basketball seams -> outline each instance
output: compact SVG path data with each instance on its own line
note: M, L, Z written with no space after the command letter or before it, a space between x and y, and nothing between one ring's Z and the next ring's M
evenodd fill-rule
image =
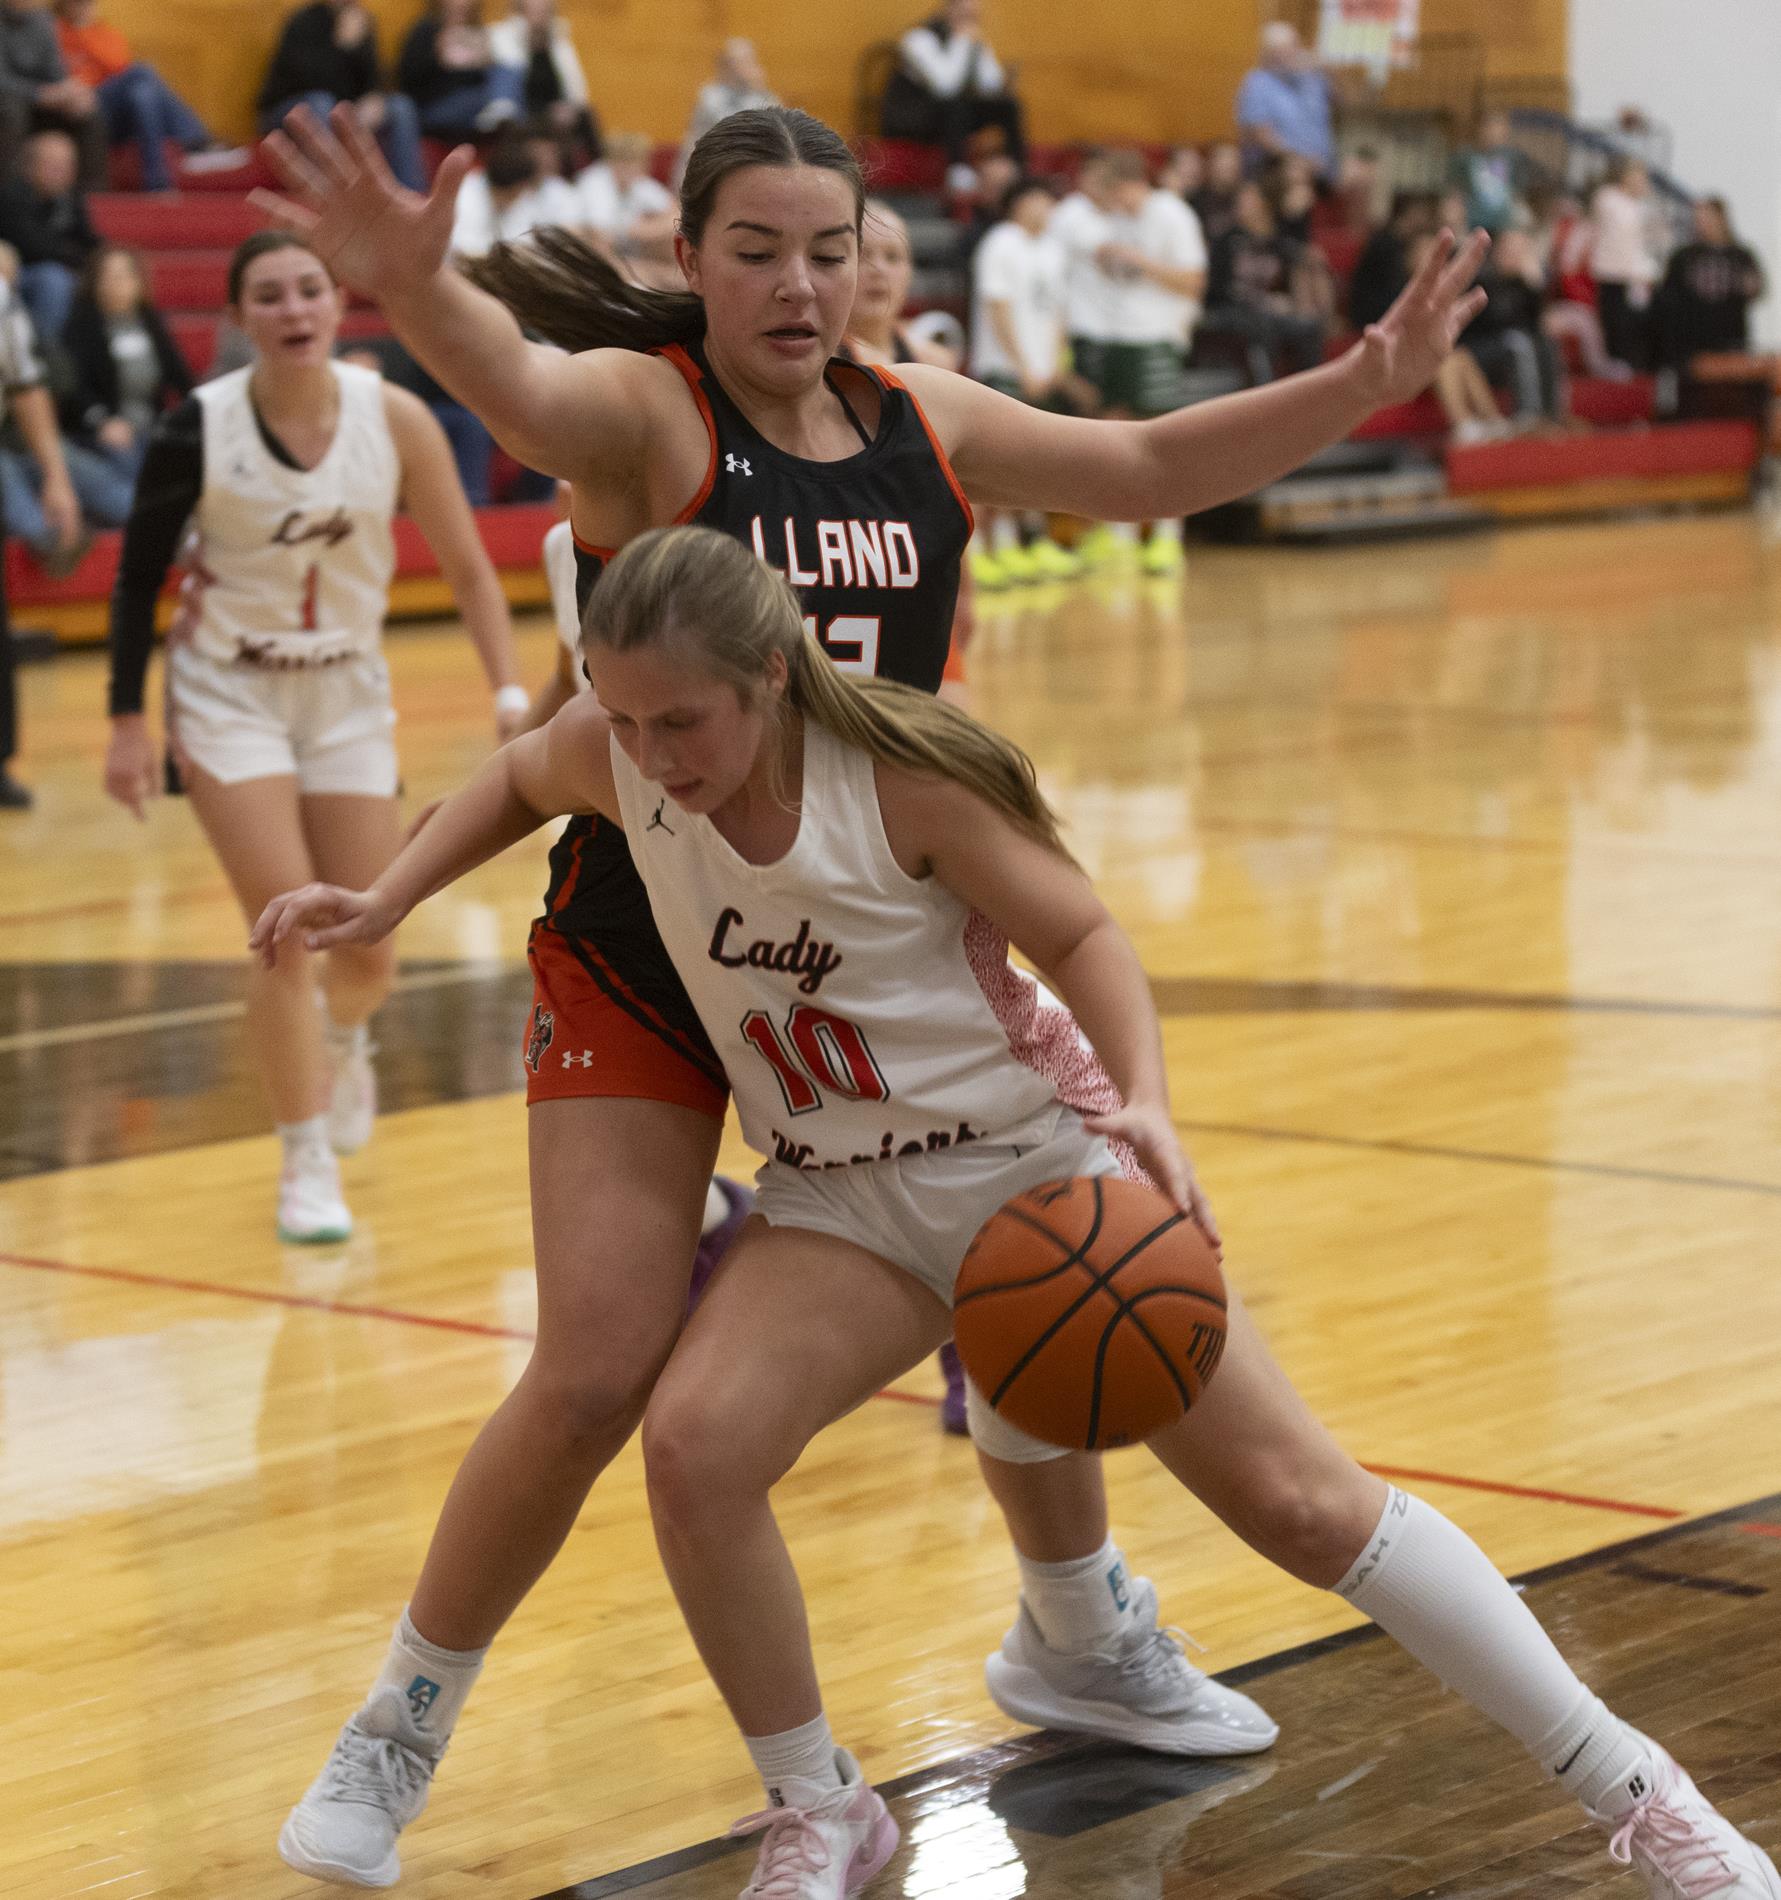
M1096 1282L1068 1307L1029 1348L1004 1377L988 1400L994 1410L1013 1384L1057 1333L1081 1309L1100 1283L1092 1268L1079 1255L1097 1239L1105 1216L1100 1177L1092 1177L1092 1190L1094 1209L1087 1233L1072 1257L1064 1266L1078 1265Z
M999 1210L1000 1216L1044 1236L1065 1252L1066 1257L1055 1266L1027 1279L1005 1281L954 1297L954 1309L973 1300L1002 1292L1023 1290L1044 1284L1075 1265L1087 1265L1080 1257L1095 1236L1093 1232L1074 1247L1066 1238L1016 1205L1010 1204Z

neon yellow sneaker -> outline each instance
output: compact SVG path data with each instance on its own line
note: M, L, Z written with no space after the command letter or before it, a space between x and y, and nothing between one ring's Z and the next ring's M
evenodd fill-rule
M1171 536L1163 537L1153 534L1142 549L1141 562L1144 573L1153 576L1170 576L1182 571L1186 564L1184 549L1179 538Z
M1083 571L1083 565L1077 556L1048 538L1041 538L1027 550L1037 578L1062 580L1077 578Z
M1014 577L1010 574L1003 558L992 552L974 551L969 556L970 573L977 588L987 592L1004 590L1013 584Z
M1100 523L1091 526L1077 543L1075 553L1086 569L1097 570L1117 563L1131 551L1131 544L1122 540L1110 524Z
M1003 550L998 558L1010 584L1030 584L1044 577L1037 565L1033 548L1016 546Z

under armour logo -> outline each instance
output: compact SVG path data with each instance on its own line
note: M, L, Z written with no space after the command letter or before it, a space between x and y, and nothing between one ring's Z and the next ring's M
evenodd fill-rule
M649 824L646 828L646 833L659 828L672 837L676 835L670 827L666 825L663 816L666 801L665 796L658 804Z
M726 471L733 474L738 472L744 476L752 476L752 470L750 462L745 458L739 457L732 453L727 453L725 459Z

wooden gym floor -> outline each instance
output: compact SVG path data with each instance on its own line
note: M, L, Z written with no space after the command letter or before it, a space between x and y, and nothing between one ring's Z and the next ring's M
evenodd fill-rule
M1154 973L1182 1124L1226 1226L1233 1268L1290 1370L1359 1457L1427 1494L1515 1575L1597 1688L1663 1737L1771 1852L1781 1847L1781 1699L1777 1220L1781 1220L1781 553L1761 516L1736 514L1342 550L1195 550L1185 582L1098 581L985 606L973 663L982 712L1033 749L1088 864ZM269 1222L275 1151L241 1047L238 918L185 808L164 802L141 830L100 794L102 664L80 655L23 674L30 816L0 820L0 1880L11 1900L289 1900L318 1891L276 1861L273 1836L377 1665L457 1457L525 1359L532 1321L519 1060L525 927L542 886L542 846L522 847L425 909L405 931L402 988L379 1024L386 1118L346 1176L360 1231L343 1249L281 1249ZM875 1892L951 1899L1578 1895L1638 1890L1512 1747L1330 1600L1269 1571L1135 1453L1110 1462L1117 1534L1215 1670L1244 1673L1284 1727L1273 1753L1248 1764L1179 1764L1046 1738L1018 1743L982 1691L980 1663L1010 1620L1014 1567L965 1445L939 1434L927 1367L829 1433L782 1489L838 1733L899 1796L906 1846ZM633 1449L597 1488L562 1558L499 1643L404 1859L415 1899L730 1895L745 1863L703 1847L756 1801L745 1758L696 1662L656 1563ZM468 644L443 627L391 640L411 801L456 783L486 748ZM531 675L550 664L547 631L525 633Z

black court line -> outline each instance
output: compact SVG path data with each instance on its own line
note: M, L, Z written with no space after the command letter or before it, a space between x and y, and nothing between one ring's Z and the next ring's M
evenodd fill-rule
M1177 1118L1175 1125L1180 1129L1257 1139L1371 1151L1559 1173L1576 1173L1613 1179L1745 1193L1781 1199L1781 1183L1556 1157L1544 1157L1396 1139L1359 1137L1228 1122Z
M1244 1760L1169 1759L1105 1742L1042 1732L970 1753L879 1785L879 1793L892 1802L965 1780L1002 1784L1028 1770L1047 1769L1044 1786L1047 1803L1057 1794L1057 1779L1116 1764L1121 1780L1130 1783L1130 1799L1116 1810L1108 1803L1105 1775L1074 1827L1048 1814L1043 1826L1031 1827L1019 1803L992 1797L997 1812L1014 1826L1063 1838L1213 1786L1244 1771ZM1688 1520L1521 1573L1509 1580L1522 1590L1596 1569L1612 1569L1643 1552L1659 1549L1685 1536L1781 1510L1781 1492ZM539 1900L609 1900L752 1847L752 1842L718 1837L541 1896ZM1216 1680L1236 1688L1282 1674L1364 1644L1389 1641L1378 1627L1368 1622L1217 1673ZM1742 1596L1751 1586L1731 1586Z

